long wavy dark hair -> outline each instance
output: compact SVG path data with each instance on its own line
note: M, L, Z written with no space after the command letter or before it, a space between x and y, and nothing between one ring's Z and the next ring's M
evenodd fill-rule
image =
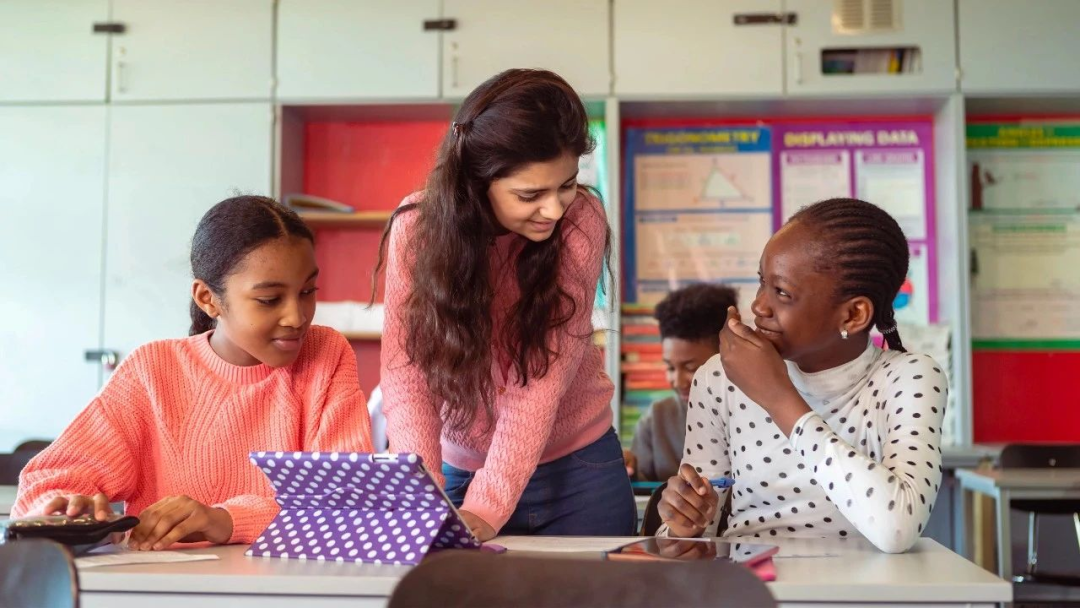
M394 220L403 213L418 213L410 247L413 256L412 285L403 314L407 328L405 350L411 363L424 370L428 391L440 401L435 405L451 428L458 430L468 427L482 411L489 423L493 420L494 383L491 375L493 356L511 360L521 385L547 374L552 359L559 355L553 348L552 334L571 319L580 306L592 306L592 302L575 302L558 284L564 219L558 222L551 237L541 242L526 241L516 261L516 279L522 297L509 311L502 336L493 337L492 303L494 295L489 273L490 244L503 230L495 217L487 194L490 184L531 163L551 161L567 153L578 157L594 150L584 103L565 80L549 71L512 68L484 82L465 99L439 149L436 163L418 203L403 205L395 211L383 232L373 284L384 261L385 249ZM605 258L610 259L610 229L605 236Z

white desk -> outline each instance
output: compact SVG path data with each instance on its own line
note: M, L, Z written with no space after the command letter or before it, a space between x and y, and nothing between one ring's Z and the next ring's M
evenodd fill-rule
M973 470L961 469L956 472L962 488L967 491L982 493L995 498L997 527L997 551L999 575L1008 579L1012 578L1011 549L1010 506L1011 500L1058 500L1063 499L1080 500L1080 469L1017 469Z
M0 485L0 517L7 517L10 513L14 505L16 498L17 490L17 486Z
M197 604L201 608L228 606L269 608L307 606L347 606L355 608L385 606L397 582L409 569L405 567L307 562L245 557L242 546L192 550L219 554L221 561L97 568L80 571L83 608L112 607L167 608ZM985 606L1011 601L1012 586L932 541L924 538L908 555L881 554L864 540L836 541L791 540L778 542L783 549L776 561L778 580L769 587L783 606L831 605L842 602L896 606L944 605ZM544 552L554 557L598 559L599 552L634 539L505 537L494 540L514 553Z

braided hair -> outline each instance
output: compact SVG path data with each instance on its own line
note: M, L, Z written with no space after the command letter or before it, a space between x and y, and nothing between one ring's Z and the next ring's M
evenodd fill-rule
M884 210L868 202L850 198L833 198L804 207L790 219L817 230L825 245L817 252L818 270L837 277L836 296L840 301L859 296L867 297L872 302L874 310L872 322L883 334L890 350L905 352L894 318L893 302L907 276L910 255L906 237L896 220Z

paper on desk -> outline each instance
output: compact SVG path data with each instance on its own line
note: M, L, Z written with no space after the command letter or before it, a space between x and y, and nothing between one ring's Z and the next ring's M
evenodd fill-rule
M598 552L609 551L627 544L637 539L633 538L603 537L552 537L530 536L498 536L490 542L504 547L509 551L566 552Z
M176 563L215 560L219 559L218 555L208 554L192 553L176 551L146 551L118 550L109 552L88 555L74 559L77 568L81 569L108 566L139 564Z

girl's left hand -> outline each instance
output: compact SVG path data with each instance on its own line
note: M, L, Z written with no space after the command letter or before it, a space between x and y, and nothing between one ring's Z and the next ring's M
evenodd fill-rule
M219 544L227 542L232 535L233 529L232 517L225 509L209 507L187 496L180 495L165 498L152 505L139 514L140 523L130 532L129 547L138 550L162 550L177 542L197 542L206 541Z
M464 522L470 529L475 537L481 542L485 542L497 536L494 529L485 521L476 515L466 510L458 510Z
M789 434L792 426L804 414L810 410L796 390L788 375L787 366L772 343L744 324L736 308L729 306L727 322L720 334L720 352L722 365L729 380L749 398L768 412L776 424L785 434Z

